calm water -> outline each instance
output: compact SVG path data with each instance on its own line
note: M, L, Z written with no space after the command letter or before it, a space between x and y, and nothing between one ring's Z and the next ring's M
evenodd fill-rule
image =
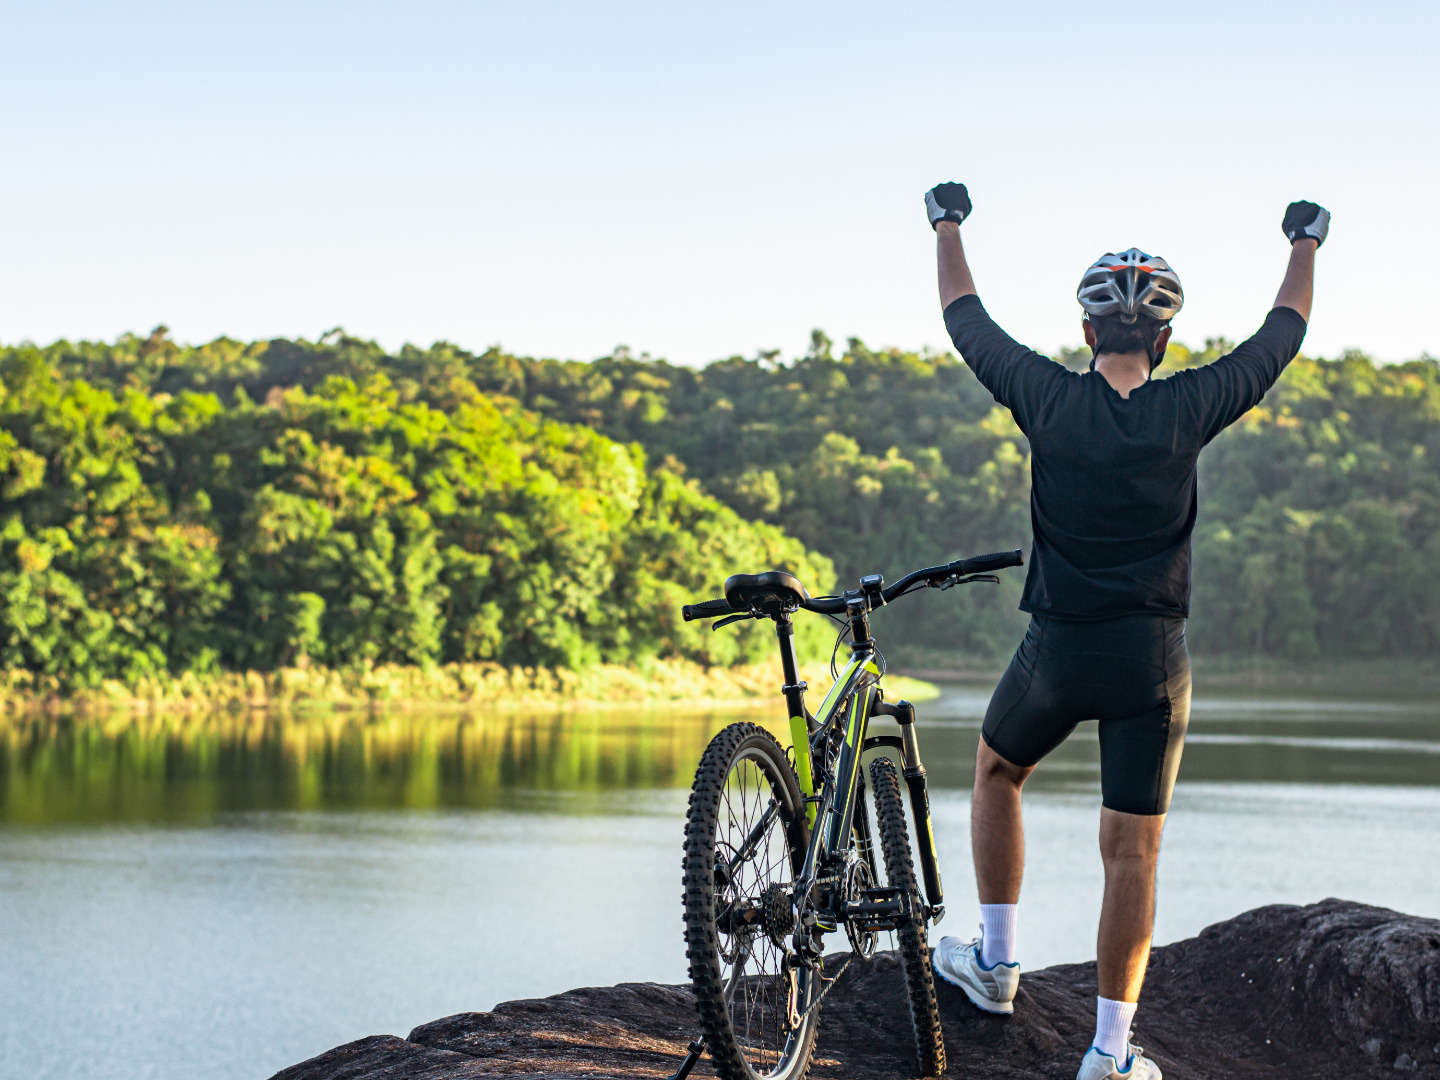
M630 979L683 980L678 878L682 820L691 770L710 734L732 718L617 714L581 717L325 719L276 724L246 718L198 722L0 723L0 1061L5 1077L254 1080L338 1043L514 998ZM1431 702L1364 702L1213 694L1200 689L1162 857L1158 941L1173 940L1251 906L1340 895L1440 917L1440 725ZM1029 866L1021 913L1021 957L1028 966L1091 958L1101 882L1095 843L1099 765L1093 734L1083 729L1040 769L1028 790ZM941 932L971 935L974 921L967 835L968 777L988 687L955 687L920 712L949 910Z

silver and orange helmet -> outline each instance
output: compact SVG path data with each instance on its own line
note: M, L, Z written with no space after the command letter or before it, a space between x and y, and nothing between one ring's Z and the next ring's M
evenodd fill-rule
M1166 323L1179 313L1183 304L1183 291L1178 277L1166 261L1135 248L1118 253L1106 253L1085 272L1077 292L1077 299L1088 316L1118 316L1123 323L1134 323L1143 315Z

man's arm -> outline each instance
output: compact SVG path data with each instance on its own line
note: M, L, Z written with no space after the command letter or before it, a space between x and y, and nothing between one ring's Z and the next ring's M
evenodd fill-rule
M947 182L935 186L925 194L927 217L937 234L937 262L942 312L959 298L977 293L967 264L959 234L959 225L971 214L972 206L965 184Z
M959 225L972 211L969 197L963 184L948 183L938 185L926 194L927 215L937 234L937 264L942 311L946 328L960 355L997 402L1010 409L1021 429L1027 433L1068 371L1013 340L991 320L980 303L959 235Z
M1328 210L1310 201L1295 201L1288 206L1282 222L1282 230L1292 244L1292 252L1286 274L1274 306L1292 308L1308 323L1312 307L1314 266L1315 253L1327 236L1331 216Z
M936 224L937 244L937 263L940 297L942 311L960 297L976 294L975 284L965 256L959 230L959 224L951 221L941 221Z
M1312 202L1295 202L1288 208L1281 228L1293 243L1286 273L1274 305L1260 331L1212 364L1176 374L1188 392L1187 399L1203 446L1260 401L1298 351L1304 336L1312 306L1315 252L1327 235L1330 213Z
M1302 238L1294 241L1285 277L1275 300L1274 307L1287 307L1293 309L1308 323L1312 309L1315 256L1319 242L1310 238Z

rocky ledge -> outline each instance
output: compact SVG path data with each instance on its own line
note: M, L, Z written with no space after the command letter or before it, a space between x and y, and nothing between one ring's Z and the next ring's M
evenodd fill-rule
M1440 1078L1440 922L1334 899L1308 906L1270 906L1248 912L1153 952L1136 1036L1173 1080L1247 1080L1261 1077L1324 1080L1406 1076ZM669 1076L695 1032L694 1004L687 987L635 983L574 990L550 998L504 1003L491 1012L459 1014L419 1026L405 1039L376 1035L341 1046L276 1074L273 1080L448 1080L516 1076L591 1080ZM1012 1018L983 1015L948 985L940 990L951 1077L1071 1079L1093 1029L1095 965L1082 963L1025 973ZM825 1002L812 1077L877 1080L915 1076L901 972L894 954L882 954L867 963L854 963ZM714 1075L703 1060L693 1076Z

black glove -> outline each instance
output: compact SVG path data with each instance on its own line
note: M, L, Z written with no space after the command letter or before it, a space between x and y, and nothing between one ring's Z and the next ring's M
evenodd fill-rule
M1292 243L1300 239L1307 238L1316 240L1318 245L1323 243L1328 232L1330 217L1329 211L1310 201L1295 201L1288 206L1282 224L1282 229Z
M971 213L972 205L964 183L946 182L938 185L926 192L925 199L928 218L933 229L941 221L952 221L959 224Z

